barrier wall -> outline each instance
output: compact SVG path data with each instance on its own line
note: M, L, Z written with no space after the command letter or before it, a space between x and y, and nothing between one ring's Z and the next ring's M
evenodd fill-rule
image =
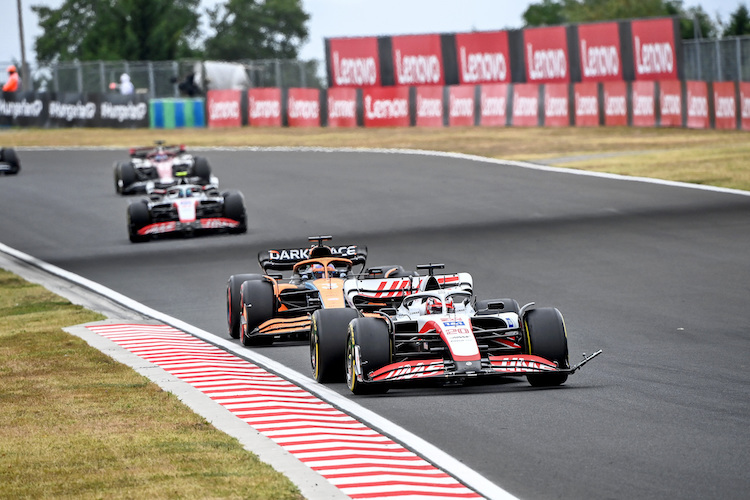
M149 123L151 128L168 129L191 127L206 127L205 112L205 103L203 98L164 98L162 99L151 99L149 102Z

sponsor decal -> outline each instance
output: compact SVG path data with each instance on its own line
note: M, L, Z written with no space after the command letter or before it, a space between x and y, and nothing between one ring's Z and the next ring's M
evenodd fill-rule
M596 96L588 95L582 95L576 92L575 96L576 104L576 116L594 116L598 115L598 100Z
M626 94L627 90L627 86L625 82L603 82L604 92L603 96L604 118L604 123L608 126L623 126L627 125L627 115L628 115Z
M707 97L699 95L688 95L688 114L693 117L708 117L708 101Z
M493 84L491 85L481 85L480 123L483 125L506 125L507 96L508 84Z
M353 119L356 118L356 100L348 100L338 99L334 96L330 95L328 97L328 120L340 118L349 118Z
M460 54L461 75L463 83L498 82L503 82L507 81L507 64L505 55L501 52L491 53L472 53L467 56L465 47L460 47Z
M277 100L269 100L257 99L254 97L250 97L250 119L267 118L279 118L281 115L281 103Z
M366 116L370 119L381 119L405 117L408 116L408 100L399 98L385 99L376 99L369 95L365 97L365 108Z
M319 102L315 100L298 100L291 96L288 100L289 118L318 119L320 115L319 112Z
M545 126L565 126L569 125L569 96L568 98L569 85L561 83L545 84L544 103L544 122Z
M450 97L450 104L449 109L450 117L472 117L474 104L473 98L468 98L470 97L463 98L452 95Z
M505 96L501 96L495 97L489 96L482 100L481 111L483 117L490 116L504 116L506 107L507 100Z
M55 119L63 119L69 122L75 120L92 120L96 115L96 104L92 102L88 103L83 103L79 101L74 104L68 104L57 101L50 101L49 117Z
M717 93L714 93L715 111L716 118L735 118L735 106L736 108L735 98L732 96L722 96Z
M364 88L363 102L364 100L364 122L365 126L409 126L409 89L406 87L388 87L374 88Z
M210 218L206 219L201 219L200 224L202 229L210 229L233 228L239 226L239 222L231 219L225 218Z
M686 109L687 114L686 121L687 128L698 128L700 129L709 127L709 117L708 94L706 82L698 81L686 81Z
M113 104L108 102L103 102L101 105L101 119L111 119L119 122L130 121L140 121L146 118L147 111L147 107L146 103Z
M475 86L471 85L460 85L449 87L449 124L452 126L470 126L474 125L475 91Z
M531 28L523 30L526 64L527 81L538 83L569 82L567 51L567 36L565 27L557 26L555 27Z
M288 123L290 127L299 126L320 126L320 94L318 89L300 88L288 88L287 107Z
M157 234L175 231L177 227L177 223L173 221L168 222L156 223L144 227L137 231L139 235L148 235Z
M605 95L605 113L609 116L626 116L627 114L626 100L625 96L613 96Z
M212 101L209 102L208 113L209 120L214 121L232 119L240 119L240 104L238 100L226 101Z
M22 117L25 118L38 118L41 114L44 108L43 102L39 99L28 101L25 98L21 101L16 102L3 100L5 99L0 98L0 116L16 118Z
M631 21L632 39L632 44L634 56L634 66L636 80L658 80L667 79L672 80L677 78L677 62L675 44L674 21L670 18L663 18L659 19Z
M377 37L363 37L361 38L351 38L329 39L330 50L331 87L357 87L380 86L380 75L377 42Z
M613 45L597 46L588 47L586 40L581 40L581 60L583 76L588 79L591 78L611 76L618 76L620 72L620 65L619 52L617 47Z
M443 103L444 97L443 88L438 86L419 86L416 90L416 120L415 125L420 127L424 126L439 127L443 126Z
M659 87L660 126L675 126L677 127L682 125L682 96L681 92L682 86L680 81L661 81Z
M583 82L574 84L574 92L575 124L578 126L599 126L599 103L598 84L593 82Z
M637 71L640 75L671 73L674 71L674 55L672 47L669 43L641 43L640 37L635 36L635 45L636 65Z
M280 249L276 250L272 249L268 251L270 260L293 261L298 261L310 259L310 251L315 247L310 247L308 248ZM344 257L345 258L357 256L357 245L348 245L346 246L329 246L333 255Z
M417 116L420 118L442 118L443 107L442 98L432 98L424 97L421 95L417 95Z
M518 372L535 371L555 371L554 367L540 362L522 357L507 357L502 358L491 358L493 369L500 371Z
M681 111L681 99L679 94L666 94L661 96L661 106L660 110L662 115L679 115Z
M444 81L442 65L442 52L439 35L408 35L392 37L393 57L395 69L395 80L397 85L442 85Z
M632 108L633 126L653 126L656 124L655 115L656 106L655 105L655 83L651 81L636 81L632 83Z
M633 114L635 116L653 116L654 112L654 96L650 95L634 95Z
M567 117L568 113L568 101L567 97L553 97L547 96L545 99L545 117Z

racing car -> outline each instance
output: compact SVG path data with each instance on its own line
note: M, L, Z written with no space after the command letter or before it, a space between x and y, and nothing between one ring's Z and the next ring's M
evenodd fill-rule
M157 141L154 147L131 148L129 162L114 162L114 182L116 192L124 195L142 193L148 193L154 189L165 189L178 183L180 178L185 179L190 183L201 185L218 185L218 179L211 175L211 168L206 158L194 156L186 152L184 146L165 145L163 141Z
M269 345L278 340L307 339L316 316L315 312L321 309L344 311L343 328L357 315L357 311L346 307L342 287L344 279L351 274L354 266L364 267L367 256L367 248L354 245L327 246L322 243L332 240L332 236L311 236L307 240L314 243L311 247L275 249L259 252L258 257L259 265L265 274L234 274L227 281L227 311L228 331L231 338L240 339L242 345ZM290 271L290 276L283 276Z
M217 185L199 185L187 183L181 183L165 189L153 189L148 197L130 203L127 209L127 224L130 241L135 243L147 241L152 237L167 235L181 235L190 236L197 233L216 232L243 233L247 231L246 211L242 193L234 191L220 193Z
M597 351L572 367L569 362L566 330L563 317L557 308L537 308L533 302L521 307L515 299L476 300L473 291L473 278L467 273L436 275L434 270L445 268L442 264L417 265L418 270L428 269L428 275L393 278L348 279L344 284L344 294L349 306L360 311L345 330L319 327L317 335L326 341L311 347L311 352L324 346L331 351L344 350L344 367L337 363L332 369L342 371L349 389L355 394L381 393L396 385L420 382L460 383L512 376L525 376L532 386L555 386L563 384L567 377L602 352ZM313 363L313 373L322 370Z
M0 148L0 174L11 175L17 174L21 168L16 152L13 148Z

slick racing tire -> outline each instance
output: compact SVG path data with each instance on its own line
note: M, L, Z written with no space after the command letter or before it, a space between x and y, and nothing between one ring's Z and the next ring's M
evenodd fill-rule
M137 231L151 223L151 219L148 206L145 200L139 200L141 201L132 202L128 207L127 211L129 240L134 243L143 242L149 240L148 236L139 235Z
M245 208L243 195L239 192L229 192L224 195L224 216L229 219L236 220L240 222L238 227L230 229L230 232L238 234L247 232L246 210Z
M385 393L389 388L384 384L369 384L358 381L356 374L356 362L355 349L359 349L359 360L362 371L365 375L389 364L391 355L390 337L386 323L380 319L367 317L354 319L349 325L349 331L346 346L346 382L351 392L357 395L366 394Z
M118 193L125 193L137 179L135 168L129 163L119 163L115 175L116 189L119 188Z
M244 324L240 324L240 340L242 345L247 346L270 345L273 341L272 336L251 336L250 333L263 323L273 317L275 308L275 299L273 285L268 281L262 279L246 281L240 286L241 315L245 319Z
M241 298L241 286L245 281L256 280L261 280L262 276L258 274L240 274L230 276L227 285L227 312L228 332L231 338L238 339L240 334Z
M209 184L211 180L211 168L206 158L202 157L196 157L193 169L194 175L200 178L202 183Z
M513 312L519 315L520 311L520 307L517 301L513 299L505 298L504 299L478 300L476 302L475 308L477 315L488 314L495 314L503 312ZM500 309L491 307L493 305L499 303L503 303L503 308Z
M564 320L560 312L555 308L540 308L529 311L524 317L525 335L525 349L527 354L532 354L557 363L559 368L565 369L569 368L567 338ZM548 374L533 374L527 375L527 380L532 386L539 387L559 386L567 380L567 373L550 373Z
M349 322L358 317L358 313L355 309L347 308L339 308L335 309L319 309L312 314L312 324L310 336L310 353L313 376L318 382L323 383L342 382L345 378L345 353Z
M8 175L13 175L18 174L21 168L17 155L14 149L10 148L0 148L0 161L9 164L10 170L4 173Z

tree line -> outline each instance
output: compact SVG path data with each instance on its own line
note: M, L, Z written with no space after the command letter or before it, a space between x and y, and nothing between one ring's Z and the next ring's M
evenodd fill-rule
M66 0L56 9L43 5L33 5L32 10L37 14L43 34L34 43L38 62L42 64L67 61L118 60L150 60L207 59L228 60L295 59L309 35L307 26L310 16L304 11L301 0L226 0L201 11L201 0ZM522 16L526 27L666 16L680 16L682 38L714 38L750 34L750 15L743 1L726 21L711 17L700 5L686 8L681 0L542 0L529 5ZM201 29L202 12L206 15L208 30Z

